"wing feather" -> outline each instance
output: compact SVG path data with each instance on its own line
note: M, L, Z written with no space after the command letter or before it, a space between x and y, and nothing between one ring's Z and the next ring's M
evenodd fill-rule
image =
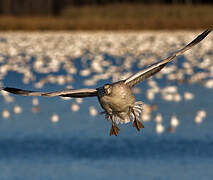
M90 97L97 96L97 90L95 89L66 89L61 91L51 92L43 92L31 91L19 89L17 88L6 87L2 89L2 90L15 94L23 96L44 96L51 97L55 96L72 97L77 98Z
M204 39L211 31L212 30L208 29L194 39L193 41L188 44L183 48L172 54L172 55L165 59L157 63L156 63L145 69L140 71L137 73L131 76L125 80L125 84L129 86L130 87L132 87L146 79L150 77L158 72L163 68L171 61L176 57L183 54L186 51L190 49Z

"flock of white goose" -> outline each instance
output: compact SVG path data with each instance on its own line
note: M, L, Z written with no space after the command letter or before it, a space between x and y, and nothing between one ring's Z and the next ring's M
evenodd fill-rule
M23 75L22 81L24 84L33 83L34 88L41 89L48 83L74 88L75 77L79 76L83 77L82 85L87 86L94 86L101 80L105 80L112 79L113 82L129 76L135 68L140 69L151 64L165 57L175 50L192 40L199 32L181 31L158 31L147 31L142 32L45 32L0 32L0 87L4 86L3 82L7 82L6 76L9 71L13 71ZM206 88L213 88L213 37L211 34L206 40L198 45L188 52L184 54L184 62L182 62L181 68L178 68L178 63L171 63L155 76L147 81L148 87L145 92L147 100L143 107L142 120L145 122L153 119L156 124L156 132L160 134L164 132L163 117L160 112L155 113L155 117L152 119L152 112L157 110L157 106L153 105L156 95L160 95L163 100L173 102L190 101L196 98L193 92L187 91L181 94L178 92L179 86L169 84L165 87L160 87L156 79L165 79L164 81L172 82L189 83L191 84L198 83L202 85ZM15 103L15 97L4 91L0 91L5 103L12 103L14 114L22 114L23 108ZM200 124L207 115L205 110L201 108L195 115L194 122ZM179 123L179 118L174 113L171 117L169 132L174 132ZM73 100L69 109L73 112L78 111L83 100L79 98ZM39 100L35 96L32 100L32 112L39 112ZM5 119L12 117L8 109L1 109L1 116ZM53 123L57 123L60 119L58 113L54 111L50 118ZM96 116L98 112L95 106L89 106L89 115ZM134 90L134 93L138 94L142 91L139 84ZM65 74L54 75L61 69L65 70ZM36 73L40 73L44 75L42 79L37 79ZM77 64L81 64L81 68L77 67ZM66 97L61 99L67 100Z

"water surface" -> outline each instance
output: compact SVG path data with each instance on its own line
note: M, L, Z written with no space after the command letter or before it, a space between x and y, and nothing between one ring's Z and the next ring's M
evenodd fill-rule
M137 101L141 100L147 105L154 105L158 107L149 114L151 120L144 122L145 127L141 132L137 132L131 124L119 125L121 129L118 137L109 137L109 131L111 126L109 121L105 120L103 116L98 113L102 111L96 98L75 99L65 100L58 97L50 98L38 97L38 104L32 102L34 98L4 94L0 96L0 112L9 112L9 117L1 114L0 125L0 179L142 179L212 179L213 145L213 119L212 65L211 61L212 55L213 40L211 35L199 45L184 56L178 58L177 62L169 64L168 68L156 76L140 84L134 89ZM148 65L157 61L169 54L194 38L197 32L152 32L130 33L50 33L0 33L0 80L1 86L9 86L33 90L47 91L58 90L68 87L76 88L87 87L95 88L109 82L124 78ZM172 115L177 116L179 124L173 134L168 131L171 125L170 120ZM163 118L162 125L164 130L157 134L155 117L160 114ZM196 116L199 111L207 113L200 123L196 123ZM164 96L171 86L176 89L169 98ZM14 110L15 105L21 107L21 113L17 114ZM186 92L193 94L193 99L185 97ZM58 116L58 121L51 120L54 113ZM148 92L154 93L154 98L150 98ZM91 107L96 113L92 115L90 111Z

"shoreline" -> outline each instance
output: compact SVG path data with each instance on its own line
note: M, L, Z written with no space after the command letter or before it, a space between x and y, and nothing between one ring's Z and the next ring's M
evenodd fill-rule
M125 5L119 5L97 6L75 7L68 7L62 12L60 16L21 16L0 16L0 31L16 30L33 31L46 31L50 30L55 31L130 31L153 30L190 30L211 28L213 24L213 6L211 5L172 5L136 5L129 4Z

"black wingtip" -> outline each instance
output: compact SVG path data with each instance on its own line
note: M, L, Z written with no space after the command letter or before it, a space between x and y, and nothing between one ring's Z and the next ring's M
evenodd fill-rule
M7 87L3 87L2 89L1 87L1 90L9 92L11 88Z
M14 88L4 87L1 89L4 91L10 92L14 90Z
M207 28L209 29L205 30L211 32L212 30L212 28Z
M2 89L2 90L15 94L23 94L23 90L17 88L5 87L3 88Z
M195 38L195 39L186 46L187 47L189 48L192 47L202 41L211 31L210 27L209 29L206 30Z
M202 33L196 38L198 42L199 40L199 42L202 41L211 31L211 29L208 29L206 30Z
M209 28L207 29L202 33L205 38L212 30L213 29Z
M199 36L201 39L202 40L213 30L209 28L206 30L201 34Z

